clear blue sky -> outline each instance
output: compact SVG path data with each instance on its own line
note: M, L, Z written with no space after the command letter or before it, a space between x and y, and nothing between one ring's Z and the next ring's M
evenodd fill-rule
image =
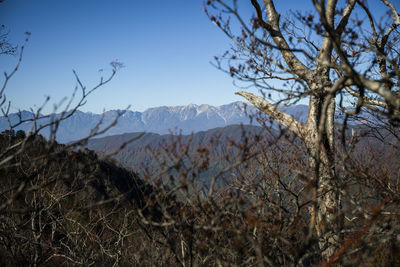
M21 44L25 38L24 32L28 31L32 33L30 40L26 48L21 68L11 81L6 92L8 99L12 101L13 113L17 108L26 109L42 103L46 95L51 97L52 104L71 94L76 83L71 69L76 70L84 83L89 87L96 84L100 77L99 69L110 70L109 62L117 59L125 65L110 84L102 88L92 95L82 110L96 112L113 109L122 109L131 104L131 109L142 111L150 107L165 105L185 105L189 103L219 105L243 99L234 95L235 89L229 76L217 70L209 63L215 55L220 55L230 47L230 42L219 29L209 21L203 11L202 0L125 0L6 0L0 4L0 24L5 24L10 32L10 40L16 44ZM304 8L310 6L311 0L278 0L277 5L278 10L284 13L289 9ZM10 71L17 61L17 56L1 56L0 61L0 71ZM238 1L246 7L250 8L250 1ZM52 105L48 105L47 111L51 111ZM372 5L379 0L372 0Z

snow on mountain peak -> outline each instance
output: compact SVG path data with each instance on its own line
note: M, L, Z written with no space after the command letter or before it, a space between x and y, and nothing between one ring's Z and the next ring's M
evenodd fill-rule
M251 124L247 114L252 114L256 108L250 105L237 101L226 105L216 106L205 104L198 105L194 104L190 104L186 106L164 106L146 109L144 112L130 111L126 111L119 119L117 125L109 130L105 135L112 135L133 132L150 132L162 134L167 134L172 129L182 130L183 134L207 130L212 128L221 127L233 124ZM82 138L88 135L93 127L99 122L103 115L78 111L74 115L62 122L61 122L57 136L58 141L63 142L68 142ZM105 112L101 128L110 124L121 110L113 110ZM0 117L0 129L7 130L8 124L4 117ZM25 124L16 129L29 130L31 124ZM294 115L303 115L301 107L299 110L295 109ZM44 130L43 135L49 134ZM13 115L13 118L17 119L17 115ZM44 119L42 123L47 123ZM28 111L25 115L29 116Z

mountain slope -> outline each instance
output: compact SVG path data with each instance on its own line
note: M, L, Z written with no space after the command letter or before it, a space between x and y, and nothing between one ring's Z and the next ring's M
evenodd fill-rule
M261 127L248 125L244 126L236 125L228 125L230 126L216 128L205 131L201 131L190 135L163 135L152 133L129 133L120 135L110 136L89 140L86 147L97 152L107 154L114 154L114 158L125 166L136 170L140 175L144 175L146 169L153 173L167 169L178 161L181 154L182 156L182 162L192 169L196 169L206 158L209 163L206 170L197 173L200 182L209 183L211 177L228 166L239 160L243 151L243 143L254 150L271 136L270 133ZM129 143L120 150L119 149L124 143ZM130 143L129 140L135 140Z

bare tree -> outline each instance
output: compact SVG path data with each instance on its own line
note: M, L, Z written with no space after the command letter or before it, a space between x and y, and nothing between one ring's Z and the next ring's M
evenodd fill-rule
M67 145L60 145L55 142L59 125L83 105L90 94L112 79L121 64L113 61L110 76L88 89L74 72L77 85L73 97L81 93L76 104L68 99L60 117L41 114L42 107L33 111L34 117L25 119L19 111L19 121L13 122L9 117L10 104L5 97L7 83L18 69L25 46L21 46L19 59L14 69L6 75L0 91L0 106L9 123L9 130L0 135L0 258L1 264L32 265L88 265L250 266L298 266L343 264L353 265L382 263L396 265L400 231L398 212L400 201L399 151L398 60L398 15L389 1L382 1L394 16L378 24L363 1L348 1L343 8L335 1L313 2L315 10L309 13L293 12L283 21L271 1L250 1L256 16L248 17L240 12L238 1L211 0L205 2L206 11L212 21L232 39L234 47L216 61L216 66L228 73L244 86L252 85L261 90L262 97L245 91L237 92L282 126L277 129L271 128L267 118L261 114L255 117L264 127L246 132L247 127L240 127L241 134L238 139L224 140L221 135L212 137L209 143L194 147L192 138L171 137L156 149L147 147L149 161L156 166L143 165L141 181L135 174L87 150L78 150L89 138L101 134L116 123L118 118L105 128L98 124L86 138ZM279 105L295 103L304 98L309 100L309 116L306 122L299 121L282 111ZM14 131L19 124L30 121L33 126L29 135ZM345 114L343 124L338 127L334 116L337 108ZM225 15L237 18L240 33L234 34L235 27ZM46 126L50 128L50 137L47 141L39 135ZM348 130L349 119L357 119L363 123ZM132 140L128 140L111 154L116 155ZM281 97L274 104L271 92L277 92ZM365 13L368 26L356 17ZM50 123L41 124L40 119L50 117ZM220 142L222 154L214 151ZM209 6L221 13L212 15ZM355 102L351 110L345 102ZM364 110L371 112L371 118Z
M258 96L246 91L237 92L260 110L288 129L304 143L309 156L309 164L313 172L311 182L313 186L313 202L311 214L311 223L318 235L325 260L333 255L340 241L340 209L341 205L340 180L337 170L335 146L335 111L338 105L349 116L365 109L384 115L393 125L398 125L400 117L399 74L400 51L398 47L400 18L394 4L387 0L381 0L382 5L387 7L388 17L382 20L377 20L365 1L349 0L342 6L337 0L319 1L312 1L314 10L307 13L293 11L285 17L281 16L273 0L253 0L246 2L215 0L206 0L205 5L206 15L233 41L233 48L220 57L216 57L216 66L228 73L244 86L251 85L259 89L263 96ZM279 103L292 103L304 98L309 100L309 112L307 121L303 123L282 111L279 106L271 102L271 92L279 93ZM250 17L241 11L240 5L252 5L255 16ZM349 110L345 103L348 98L353 98L356 102L354 110ZM366 17L366 22L360 17ZM230 22L233 17L236 21ZM217 13L212 13L211 8Z
M9 32L7 30L5 25L1 25L0 28L0 55L11 55L15 54L17 50L17 46L12 44L9 40L8 37Z
M1 265L41 265L62 263L72 265L90 265L104 261L115 265L119 263L126 235L127 215L119 221L113 206L122 199L134 202L140 207L141 185L134 173L124 170L106 159L99 160L93 152L78 149L83 147L89 139L102 134L115 125L124 111L119 111L114 120L108 125L102 125L102 118L86 137L71 143L63 145L56 143L56 136L60 123L69 118L86 103L87 98L100 87L111 81L123 64L117 61L110 62L111 70L107 78L100 77L100 81L91 88L86 87L75 72L76 86L72 96L63 100L60 104L54 106L53 114L43 115L41 111L48 102L48 97L38 109L31 109L33 116L25 118L20 110L16 115L18 120L12 120L10 112L11 102L6 98L7 84L19 69L30 34L27 33L25 43L21 46L15 67L9 73L5 72L0 89L0 108L5 119L9 124L8 130L0 134L0 182L1 186L0 197L0 245ZM108 173L111 169L118 174L118 178L130 186L123 190L115 190L115 185L110 186L116 178ZM29 122L32 126L30 132L16 131L17 126ZM41 134L43 129L50 129L50 134L46 140ZM1 48L10 48L4 39L1 39ZM99 188L110 188L111 191L100 190ZM106 240L105 235L113 236ZM61 109L58 116L53 115ZM108 222L115 219L113 224Z

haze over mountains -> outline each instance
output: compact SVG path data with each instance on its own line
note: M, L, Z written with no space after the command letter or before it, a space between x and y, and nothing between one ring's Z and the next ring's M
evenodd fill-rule
M177 133L188 134L195 132L208 130L213 128L226 126L236 124L251 124L248 114L253 114L257 113L257 109L252 106L247 106L242 102L234 102L226 105L214 106L204 104L200 105L191 104L186 106L176 106L170 107L164 106L146 109L144 112L131 111L127 111L118 119L118 124L109 130L104 136L136 132L150 132L160 134L167 134L172 131ZM85 112L77 111L73 116L61 122L57 134L57 141L64 143L80 139L88 135L93 127L101 120L102 115L89 112ZM304 105L296 105L285 108L285 111L301 121L306 121L308 113L308 107ZM104 113L104 117L102 127L109 125L116 117L119 111L117 110L112 110ZM16 127L16 130L23 130L28 133L32 127L32 123L28 122ZM8 129L8 122L4 117L0 117L0 131ZM22 111L22 119L33 118L33 114L28 111ZM15 113L9 116L12 123L18 122L18 115ZM39 120L38 125L42 125L51 119L48 118ZM42 132L43 136L48 136L49 129ZM60 117L60 114L55 114L54 118ZM259 125L254 120L252 125Z
M248 147L257 148L271 136L270 132L261 127L248 125L244 126L236 125L229 125L229 126L214 128L206 131L202 131L189 135L181 135L179 136L167 134L163 135L152 133L129 133L118 135L108 136L89 140L86 147L91 150L107 155L112 154L114 158L124 166L135 170L139 175L143 175L144 170L159 171L166 167L159 164L163 161L168 162L167 167L173 166L174 158L171 152L166 153L166 151L182 151L187 149L190 158L195 162L200 162L196 159L202 158L199 149L206 148L210 163L207 170L200 173L198 177L204 182L210 182L209 178L236 161L241 157L240 149L236 146L232 146L232 141L236 144L243 144L246 137L248 138ZM230 155L230 160L226 160L226 155ZM253 137L257 135L257 142Z

